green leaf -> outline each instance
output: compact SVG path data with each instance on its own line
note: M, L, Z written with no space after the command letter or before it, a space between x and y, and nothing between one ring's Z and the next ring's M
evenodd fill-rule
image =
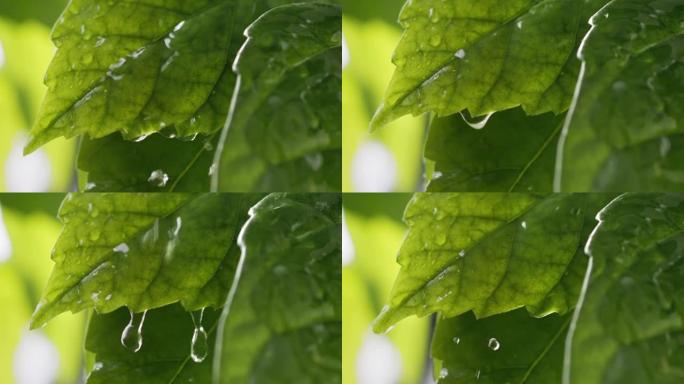
M195 363L190 355L194 326L192 316L185 311L181 305L175 304L148 311L142 330L142 347L136 354L121 345L121 334L130 319L130 313L122 308L112 313L93 316L90 322L86 342L86 349L95 354L95 362L87 380L87 384L114 383L185 383L189 382L208 383L211 379L211 359L207 358L200 363ZM208 345L214 345L215 331L219 313L206 309L202 326L208 335Z
M681 230L684 225L684 196L664 194L626 194L616 199L599 214L600 223L586 247L595 264L585 295L578 306L579 315L574 322L570 359L566 361L564 383L599 384L635 383L658 384L681 383L684 379L684 272L684 235Z
M119 131L128 139L137 139L161 130L173 135L188 136L216 131L224 121L235 78L230 69L230 64L241 43L241 33L258 11L265 9L261 3L236 1L196 0L187 1L159 0L153 3L134 1L119 3L102 0L76 0L71 2L54 27L52 37L58 49L45 77L48 90L42 110L32 132L33 137L25 152L30 152L58 136L71 137L82 134L97 138Z
M479 193L457 194L416 194L405 210L405 220L410 230L396 258L401 267L388 305L375 321L374 330L383 331L402 319L411 315L423 316L437 311L444 317L451 317L473 310L478 319L522 307L539 316L555 312L564 313L573 307L586 266L586 257L583 252L584 243L594 225L594 215L611 197L603 195L559 194L544 198L527 194L487 194Z
M218 169L212 180L212 189L226 191L260 190L319 191L339 190L341 185L341 6L321 4L291 4L272 9L255 21L246 31L247 39L235 63L234 70L239 74L227 122L224 128L215 160Z
M76 312L90 307L105 314L125 305L136 312L180 301L189 310L211 306L220 308L228 290L240 251L235 243L236 236L245 219L248 208L258 199L259 195L209 194L188 195L182 194L116 194L68 194L58 214L64 225L64 229L54 248L52 257L56 264L42 299L33 316L32 327L41 326L58 314L68 310Z
M462 191L491 192L510 191L546 193L552 191L556 145L562 125L562 119L551 114L529 117L519 108L496 113L487 124L486 129L473 129L458 115L432 120L425 150L426 160L434 162L434 172L428 186L428 191Z
M650 2L633 0L614 0L591 19L593 26L580 53L583 70L562 138L555 189L565 191L649 191L680 190L684 184L684 152L678 150L684 143L684 117L681 106L684 102L684 49L684 4L679 0L667 0Z
M574 54L587 28L586 20L608 0L568 1L513 0L503 4L495 0L465 0L461 1L416 0L406 2L399 19L405 31L392 59L397 68L389 87L384 101L371 124L372 128L378 128L402 115L432 112L442 117L467 109L473 117L520 106L529 114L548 112L560 113L566 110L570 102L579 66Z
M244 226L238 241L243 253L244 270L236 287L228 296L217 337L214 383L301 383L306 384L341 383L341 200L338 194L311 194L305 195L271 194L250 210L250 218Z
M84 138L81 144L78 159L78 169L87 172L86 191L91 192L142 192L149 191L201 192L209 190L211 166L218 137L207 136L191 141L174 140L155 133L142 142L127 141L117 133L98 139ZM164 174L168 179L164 181Z
M448 384L553 383L560 383L565 336L571 315L560 316L555 314L540 319L531 317L523 308L514 311L479 320L470 312L454 318L439 319L432 347L432 356L442 365L437 375L439 384Z

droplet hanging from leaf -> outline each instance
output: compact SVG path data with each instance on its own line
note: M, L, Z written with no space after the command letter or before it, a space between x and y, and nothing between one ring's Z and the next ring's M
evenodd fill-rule
M133 352L138 352L142 348L143 340L143 336L142 331L147 311L142 312L141 314L136 314L130 311L130 321L124 329L121 336L121 344L125 347Z
M207 341L208 337L206 332L202 325L202 322L204 314L204 307L200 312L198 322L195 318L195 314L191 313L192 320L195 328L193 334L191 344L191 357L194 362L199 363L205 360L208 354L208 345Z

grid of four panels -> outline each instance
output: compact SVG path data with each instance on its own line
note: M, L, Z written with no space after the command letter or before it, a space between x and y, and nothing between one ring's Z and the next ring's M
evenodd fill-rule
M182 383L243 384L672 384L684 382L684 149L684 0L522 0L503 3L493 0L299 0L29 0L0 3L0 160L0 352L0 384Z

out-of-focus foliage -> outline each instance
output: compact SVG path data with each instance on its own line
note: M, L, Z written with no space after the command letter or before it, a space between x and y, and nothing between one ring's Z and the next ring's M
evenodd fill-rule
M34 21L18 23L5 19L0 7L0 191L63 191L70 189L73 161L74 143L63 139L57 140L31 156L22 157L23 147L28 139L28 131L33 122L45 90L42 80L44 72L48 65L53 49L49 37L49 28Z
M36 344L36 340L50 340L41 347L53 348L57 351L58 365L56 384L76 383L81 374L82 356L82 344L74 341L82 339L85 316L65 314L57 318L48 326L38 331L27 331L32 310L38 302L40 292L49 274L51 266L48 256L60 230L60 225L54 217L61 195L1 195L2 215L0 219L0 307L8 310L3 311L0 334L0 383L13 383L18 382L17 374L26 375L26 361L32 361L36 364L45 364L39 369L48 370L52 363L39 359L44 355ZM36 209L29 209L31 203L35 203Z
M412 191L417 188L421 172L420 155L423 139L423 120L419 118L405 117L392 123L393 128L373 133L369 132L368 125L378 103L382 100L385 86L389 80L393 66L388 59L400 35L398 27L379 21L361 22L355 19L344 17L343 22L344 39L343 47L343 191L376 191L380 192L401 191Z
M41 22L48 26L52 24L64 8L68 0L9 0L0 2L0 15L8 19L17 21L36 20Z
M385 335L373 335L369 328L374 315L381 309L384 299L391 289L394 275L399 271L394 261L394 253L401 243L405 232L405 226L394 217L400 217L402 206L396 214L379 214L377 210L368 207L382 204L370 204L364 208L363 201L387 195L365 195L358 194L345 196L345 212L343 228L343 384L366 383L371 377L377 380L395 377L398 383L414 384L420 382L425 372L425 356L428 350L428 337L429 319L413 318L399 324L396 331ZM351 197L349 207L346 206L347 197ZM409 195L398 195L406 200Z

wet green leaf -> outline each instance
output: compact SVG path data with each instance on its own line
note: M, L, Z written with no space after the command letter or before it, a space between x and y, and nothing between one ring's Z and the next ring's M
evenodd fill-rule
M229 295L222 317L215 356L215 370L214 383L298 383L309 384L328 383L332 384L341 383L341 201L340 195L325 194L293 195L289 194L271 194L250 210L250 218L243 228L239 240L243 252L244 268L234 296Z
M648 1L628 0L615 0L592 18L593 29L588 35L580 55L583 61L583 75L580 79L571 114L566 122L556 178L556 189L566 191L651 191L680 190L684 184L684 153L680 149L684 143L684 115L681 107L684 103L684 5L681 0Z
M527 194L487 194L483 193L454 194L416 194L407 207L404 218L410 230L396 258L401 267L388 305L378 317L374 325L375 331L384 331L403 318L413 315L423 316L436 312L448 318L472 310L479 319L485 317L523 307L538 316L556 312L563 313L573 308L586 267L587 259L583 251L584 243L595 223L594 216L611 198L606 195L559 194L543 197Z
M81 144L78 159L78 169L87 172L86 190L90 192L140 192L151 191L202 192L209 190L211 166L218 137L202 137L192 141L184 141L169 138L156 134L141 142L126 141L117 133L98 139L84 138ZM165 181L154 176L161 173L169 178Z
M48 91L40 116L32 131L33 139L26 149L27 153L58 136L70 137L83 134L96 138L120 131L127 139L136 139L161 130L180 137L215 132L224 121L235 78L229 67L242 41L242 30L265 8L260 4L255 7L253 2L240 1L196 0L188 1L160 0L151 4L137 1L118 3L102 0L77 0L71 2L54 27L52 37L58 49L46 76Z
M489 121L484 129L473 129L458 115L433 120L425 149L425 159L434 162L434 171L428 187L428 191L456 191L491 192L512 191L546 193L552 190L556 148L563 118L548 114L531 117L527 115L519 108L496 113Z
M76 312L90 307L105 314L125 305L137 312L180 301L184 307L191 310L208 306L219 307L223 304L240 253L235 241L249 208L258 200L259 195L217 194L116 194L69 194L60 208L59 216L64 224L64 229L53 250L52 258L56 264L32 321L32 327L41 326L58 314L68 310Z
M320 191L341 190L341 8L335 5L315 4L292 4L272 9L263 15L246 30L247 39L234 65L238 79L229 114L229 120L224 128L215 160L217 170L212 181L213 190L230 191L257 190Z
M468 110L473 117L520 106L530 115L551 111L559 114L568 108L579 68L575 53L582 37L588 29L587 20L608 0L572 1L519 0L502 2L494 0L443 1L439 0L416 0L406 2L399 18L405 32L395 52L393 60L397 68L386 94L385 100L371 124L375 129L407 113L435 112L440 117Z
M436 372L439 384L459 384L546 383L551 384L560 382L565 338L571 314L561 316L554 314L541 319L531 317L523 308L514 311L478 320L470 312L453 318L439 320L432 347L432 356L437 360L440 367Z
M142 347L138 352L134 353L123 346L120 341L121 334L130 320L129 312L122 308L112 313L93 316L90 322L86 342L86 349L95 354L95 362L87 380L87 384L112 383L207 383L211 381L211 357L209 356L199 363L193 361L190 354L193 334L195 327L190 314L181 305L175 304L148 311L142 330ZM202 326L208 335L208 344L213 346L218 317L218 313L207 309L203 316ZM200 319L197 314L195 322Z
M599 214L600 223L586 248L596 264L582 304L578 306L579 316L574 325L576 329L572 341L571 358L565 368L565 384L615 384L619 383L668 384L681 383L684 379L684 243L682 228L684 224L684 196L663 194L626 194L615 200Z

